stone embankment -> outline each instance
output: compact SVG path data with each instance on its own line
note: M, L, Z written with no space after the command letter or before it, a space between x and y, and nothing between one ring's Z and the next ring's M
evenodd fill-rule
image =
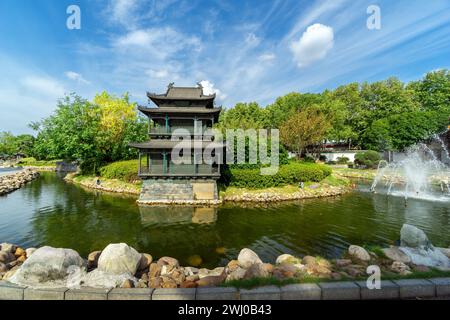
M140 185L131 183L127 183L119 180L99 178L86 176L80 176L75 173L68 173L64 179L66 181L77 184L86 188L91 189L113 193L118 193L123 194L134 195L139 196L140 192Z
M14 191L20 188L25 184L39 177L39 173L34 170L27 169L20 171L5 175L0 177L0 196Z
M347 186L326 186L314 185L303 189L299 189L299 191L291 193L271 192L245 192L241 194L233 195L224 195L221 200L224 202L257 202L261 203L272 202L279 202L306 199L337 196L348 192L352 189Z
M440 269L447 277L450 270L450 249L434 248L422 231L412 226L404 225L401 231L401 247L391 247L374 252L352 244L342 258L330 260L314 256L295 257L289 254L282 254L272 263L263 262L255 252L247 248L241 250L236 260L231 260L226 266L210 269L187 266L181 266L176 258L164 256L155 261L149 253L141 253L124 243L110 244L101 251L94 251L84 260L75 250L46 247L24 249L4 242L0 248L0 289L0 299L6 295L3 291L17 293L17 299L23 299L27 295L42 296L49 292L67 298L95 297L99 293L106 299L113 293L120 297L136 298L144 292L147 299L156 293L163 298L175 298L177 292L189 292L196 299L201 292L211 294L210 299L214 299L214 289L222 294L235 295L238 291L233 288L221 288L225 285L234 286L242 280L270 278L274 281L307 282L312 279L316 282L325 281L319 284L298 284L282 287L264 287L251 290L240 290L238 297L259 298L265 294L269 297L280 299L281 295L299 298L303 296L318 299L336 298L359 299L363 297L399 298L419 296L425 292L427 296L433 297L438 293L437 288L441 284L441 291L450 295L450 279L419 280L400 280L405 276L411 276L413 272L418 272L422 275ZM375 265L383 272L381 276L399 279L392 281L384 281L382 285L386 291L370 292L365 285L368 267ZM135 288L131 290L124 294L123 290Z

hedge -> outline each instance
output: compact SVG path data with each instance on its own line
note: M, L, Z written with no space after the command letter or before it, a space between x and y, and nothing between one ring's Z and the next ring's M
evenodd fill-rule
M138 160L130 160L124 161L114 162L100 168L100 175L105 178L110 179L117 179L122 180L128 182L132 182L138 179Z
M230 169L231 173L230 184L231 186L254 189L274 187L289 185L296 185L301 181L306 182L310 181L314 182L318 182L324 179L332 173L331 168L325 165L294 162L289 164L281 166L275 175L261 175L260 170L258 169L238 169L232 168Z

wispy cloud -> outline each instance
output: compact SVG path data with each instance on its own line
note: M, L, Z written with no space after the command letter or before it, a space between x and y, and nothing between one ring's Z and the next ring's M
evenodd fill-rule
M66 72L65 73L66 77L71 80L75 81L79 83L89 85L90 83L90 81L86 80L82 75L76 72L72 71L68 71Z

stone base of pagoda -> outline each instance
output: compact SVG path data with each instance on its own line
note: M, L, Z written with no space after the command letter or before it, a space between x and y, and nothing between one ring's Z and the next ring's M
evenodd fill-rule
M210 179L199 180L197 179L148 179L143 181L140 197L138 201L139 204L153 205L154 204L184 204L201 205L219 204L218 191L216 180Z

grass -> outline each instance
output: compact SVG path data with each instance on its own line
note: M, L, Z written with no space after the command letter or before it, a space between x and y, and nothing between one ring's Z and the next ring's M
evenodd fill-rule
M383 259L387 258L382 249L384 249L380 246L376 245L363 245L363 248L370 252L372 252L376 254L379 258L383 258Z
M25 158L21 159L18 163L18 165L25 166L45 167L56 167L56 163L63 160L48 160L50 161L42 160L36 160L35 158L31 157L27 158Z
M100 177L101 187L108 189L115 192L121 192L133 194L139 194L141 190L142 183L141 181L135 182L127 182L117 179L109 179ZM87 187L92 187L96 186L96 176L80 175L73 174L68 176L68 180L72 181L77 184Z

